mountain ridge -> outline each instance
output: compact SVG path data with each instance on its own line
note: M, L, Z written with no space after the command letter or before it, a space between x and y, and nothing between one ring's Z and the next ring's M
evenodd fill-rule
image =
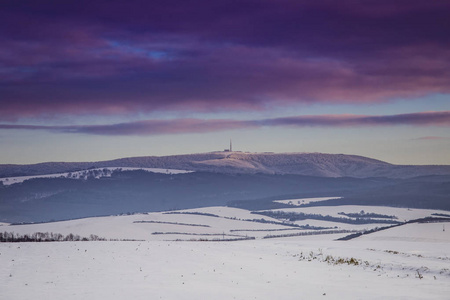
M258 173L271 174L290 174L323 177L348 177L365 178L372 177L405 178L433 175L450 175L450 165L398 165L371 158L357 155L339 154L315 153L255 153L232 151L215 152L162 156L151 156L129 157L103 161L91 162L49 162L19 165L15 164L0 164L0 178L16 176L25 176L69 172L92 168L113 167L156 168L178 169L219 173L231 173L254 174Z

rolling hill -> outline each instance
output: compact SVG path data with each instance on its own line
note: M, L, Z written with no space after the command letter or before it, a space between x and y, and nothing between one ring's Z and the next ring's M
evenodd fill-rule
M16 176L27 176L71 172L93 168L116 167L147 168L160 168L210 172L217 173L229 173L252 174L260 173L269 174L290 174L323 177L350 177L361 178L376 177L399 178L410 178L419 176L438 175L450 175L450 165L397 165L366 157L353 155L314 153L256 153L234 152L210 152L210 153L164 156L153 156L122 158L114 160L93 162L49 162L36 164L22 165L5 164L0 166L0 178Z

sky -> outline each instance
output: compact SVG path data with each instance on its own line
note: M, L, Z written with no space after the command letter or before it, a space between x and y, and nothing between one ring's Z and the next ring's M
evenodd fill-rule
M255 152L311 152L357 154L397 164L450 164L450 1L386 0L338 1L196 0L190 1L98 0L94 1L0 0L0 164L21 164L51 161L95 161L134 156L167 155L221 151L233 140L233 150Z

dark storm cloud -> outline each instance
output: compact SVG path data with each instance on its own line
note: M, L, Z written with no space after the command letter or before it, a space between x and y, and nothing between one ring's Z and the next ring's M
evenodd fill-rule
M151 120L105 125L61 126L45 126L23 125L0 124L0 129L33 130L43 130L66 133L79 133L99 135L152 135L169 134L202 133L238 129L270 127L335 127L388 126L406 125L419 126L441 126L450 127L450 112L432 112L379 116L351 115L328 115L300 116L255 120L209 119L211 120L191 119L161 120Z
M264 109L268 106L301 102L355 103L384 101L401 97L416 97L429 94L450 92L450 3L446 1L265 1L261 0L223 1L133 1L1 1L0 22L0 119L11 120L22 117L58 114L122 114L163 110L186 110L199 111Z

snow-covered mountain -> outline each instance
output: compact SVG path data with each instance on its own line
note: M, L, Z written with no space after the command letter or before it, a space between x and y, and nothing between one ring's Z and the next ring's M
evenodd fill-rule
M211 152L208 153L166 156L152 156L123 158L114 160L93 162L54 162L26 165L0 165L0 177L25 176L71 172L93 168L117 167L140 168L151 168L172 169L221 173L241 173L252 174L256 173L275 174L292 174L325 177L352 177L361 178L374 177L407 178L430 175L450 175L450 165L396 165L374 159L361 156L340 154L308 153L257 153L235 152Z

